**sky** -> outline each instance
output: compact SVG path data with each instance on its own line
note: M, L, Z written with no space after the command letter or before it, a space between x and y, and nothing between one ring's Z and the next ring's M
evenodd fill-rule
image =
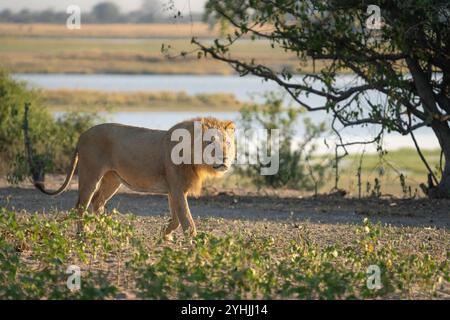
M116 3L120 7L122 12L127 12L135 10L139 8L143 0L12 0L0 0L0 12L4 9L9 9L16 12L22 9L39 10L52 9L55 11L65 11L69 5L78 5L82 10L90 11L93 6L97 3L107 1ZM173 0L174 3L177 10L181 11L182 13L189 12L189 3L192 12L201 12L204 4L207 0ZM160 0L161 3L168 3L170 0Z

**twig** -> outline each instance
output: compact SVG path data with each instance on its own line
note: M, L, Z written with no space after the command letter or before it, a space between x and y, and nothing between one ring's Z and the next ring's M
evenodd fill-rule
M29 124L28 120L30 104L31 103L27 102L24 107L24 112L23 123L22 128L24 133L24 137L25 151L29 167L29 169L32 179L33 183L37 181L43 181L43 168L42 164L35 161L30 137L29 136Z
M429 172L429 174L433 179L436 185L439 183L436 177L431 169L422 152L412 131L410 133L411 136L419 156Z
M335 184L334 189L337 190L338 190L339 174L339 169L338 165L340 158L338 156L338 146L335 146Z
M24 108L24 112L23 123L22 127L24 134L24 138L25 150L28 163L30 172L32 176L33 181L35 181L35 167L33 159L33 154L30 140L29 135L29 126L28 117L30 105L30 103L26 102Z
M362 191L362 184L361 177L362 167L362 163L365 151L365 148L364 148L360 158L357 174L358 180L358 198L361 199Z

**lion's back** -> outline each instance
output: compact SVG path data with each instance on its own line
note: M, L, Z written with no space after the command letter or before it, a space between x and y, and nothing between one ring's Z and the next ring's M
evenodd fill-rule
M155 159L162 151L161 145L164 143L164 138L166 131L160 130L155 130L112 123L105 123L93 127L89 129L80 136L78 147L80 158L88 158L92 161L100 161L122 166L123 165L132 165L129 161L136 162L146 163L149 156Z
M92 127L86 131L80 136L79 143L84 144L90 143L95 144L99 147L113 144L117 144L125 146L130 144L143 143L150 143L157 140L158 141L163 137L166 131L143 128L114 123L104 123Z

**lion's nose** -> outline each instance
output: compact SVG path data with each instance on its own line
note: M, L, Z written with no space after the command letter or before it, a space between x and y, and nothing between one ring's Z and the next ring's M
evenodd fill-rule
M228 170L228 166L222 163L222 164L213 165L213 168L216 170L224 171Z

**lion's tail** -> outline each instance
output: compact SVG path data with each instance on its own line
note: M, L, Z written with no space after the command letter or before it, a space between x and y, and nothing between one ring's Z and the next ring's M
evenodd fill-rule
M74 153L72 158L71 167L68 172L65 180L63 184L58 190L54 191L49 191L45 189L44 182L42 181L35 181L34 184L35 187L42 192L48 195L55 196L60 194L66 190L75 172L78 162L78 148L77 148Z

